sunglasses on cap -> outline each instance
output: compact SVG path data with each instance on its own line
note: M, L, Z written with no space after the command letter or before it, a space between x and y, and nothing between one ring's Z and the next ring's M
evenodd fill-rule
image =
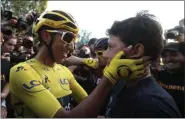
M105 51L95 51L95 54L100 57L101 56L103 56L103 52Z
M75 41L76 39L76 35L74 33L67 31L62 32L57 30L45 30L48 32L53 33L57 33L61 35L61 41L63 41L68 44L69 44Z

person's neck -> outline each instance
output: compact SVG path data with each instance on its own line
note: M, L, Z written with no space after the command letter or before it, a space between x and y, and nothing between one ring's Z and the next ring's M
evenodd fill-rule
M148 75L142 77L138 79L134 79L126 81L126 84L127 88L136 86L140 81L147 78L152 76L150 72L150 69Z
M48 66L53 67L55 63L51 58L49 55L49 54L48 50L46 46L42 46L39 50L38 54L35 56L35 59L39 61L41 63Z

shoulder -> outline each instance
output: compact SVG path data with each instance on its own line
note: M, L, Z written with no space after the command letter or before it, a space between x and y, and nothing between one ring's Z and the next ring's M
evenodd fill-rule
M22 93L23 95L23 92L37 92L43 90L44 90L46 89L41 86L42 85L42 81L40 77L37 73L30 65L25 62L21 62L23 63L20 63L11 68L10 75L10 91L15 94L18 95Z
M29 66L26 62L22 62L16 65L11 68L11 73L10 71L11 75L13 73L24 71L29 71L30 67Z
M67 67L60 64L57 64L56 66L57 70L62 70L66 72L66 73L73 74L71 72Z
M171 96L169 95L162 96L158 95L142 95L140 96L139 96L134 99L135 103L135 104L137 107L138 113L137 113L138 115L142 114L147 113L148 117L180 117L179 112L175 103Z
M40 78L38 74L36 72L28 63L24 62L20 63L12 67L10 71L10 86L12 83L12 86L16 85L17 83L17 85L28 82L35 80L40 80Z
M175 104L171 98L172 97L166 97L151 95L147 95L147 94L145 95L141 95L132 97L128 99L128 98L125 100L119 100L119 101L116 107L113 107L116 109L112 109L111 114L110 112L111 116L121 117L144 118L144 117L151 118L157 118L157 117L161 118L166 117L166 118L173 117L180 117L178 110ZM113 110L117 110L116 112Z

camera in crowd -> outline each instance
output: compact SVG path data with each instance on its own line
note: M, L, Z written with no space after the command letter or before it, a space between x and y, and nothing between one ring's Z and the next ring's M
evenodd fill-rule
M165 38L168 39L175 39L179 36L185 35L184 34L184 27L182 26L177 26L172 29L169 29L165 35Z
M13 16L13 13L11 11L3 10L5 11L1 10L1 17L2 21L8 21L12 19L18 20L17 21L16 25L14 25L14 27L20 30L25 30L30 26L32 25L35 20L39 17L39 14L35 12L32 12L34 11L28 13L26 17L21 16L17 18L18 17Z
M10 11L4 10L6 11L1 10L1 19L5 21L9 21L12 17L12 12Z

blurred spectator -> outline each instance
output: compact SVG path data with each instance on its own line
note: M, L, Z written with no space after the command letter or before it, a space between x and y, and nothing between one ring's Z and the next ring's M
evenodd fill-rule
M164 47L164 49L162 52L162 56L165 68L165 70L162 70L158 72L157 76L156 76L159 83L174 99L177 105L178 106L181 113L182 117L184 117L184 80L184 72L185 56L184 49L185 45L184 42L180 42L182 43L171 43Z
M177 26L172 29L169 29L165 35L166 39L172 39L178 42L184 42L184 35L185 31L184 33L184 27L182 26Z
M9 34L9 36L6 32L5 34L7 34L3 36L4 42L2 43L1 52L1 100L4 101L6 100L6 108L4 106L2 110L3 111L5 112L2 112L4 114L4 117L7 113L6 114L5 109L7 109L8 110L8 117L14 117L12 116L13 114L13 110L10 102L11 98L10 100L9 89L9 76L10 68L12 67L11 58L11 54L15 48L17 40L16 36L12 34Z
M81 45L79 48L77 56L81 58L90 58L90 56L91 52L89 47L85 45Z
M90 49L91 53L91 57L94 58L95 58L96 55L94 51L94 43L96 42L97 38L91 38L88 43L88 45Z
M4 41L2 45L2 52L1 50L2 54L5 53L9 53L13 52L13 51L15 48L17 41L17 39L15 35L7 36L8 35L4 36L3 37Z

